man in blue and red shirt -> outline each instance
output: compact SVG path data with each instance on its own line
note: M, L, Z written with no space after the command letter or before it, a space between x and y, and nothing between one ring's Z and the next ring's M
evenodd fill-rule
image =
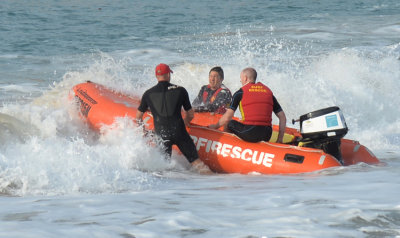
M223 126L226 131L232 132L243 140L251 142L269 141L272 133L272 111L279 118L279 132L277 142L282 144L285 129L286 127L286 118L285 113L269 88L260 82L256 83L257 73L255 69L251 68L245 68L240 75L242 87L234 94L231 104L218 123L210 125L208 127L216 129ZM235 110L239 107L242 117L242 122L232 120Z
M214 112L220 114L224 114L228 106L231 101L232 97L230 90L222 83L224 79L224 71L220 66L216 66L211 69L209 73L209 85L203 85L199 92L197 97L194 100L192 104L195 112Z

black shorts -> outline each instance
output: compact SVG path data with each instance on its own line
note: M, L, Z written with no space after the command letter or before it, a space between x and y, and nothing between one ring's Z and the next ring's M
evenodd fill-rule
M270 126L247 125L244 124L235 120L231 120L228 124L227 129L236 135L240 138L245 141L252 142L266 141L267 143L270 139L272 134L272 127Z
M162 140L163 140L164 150L166 154L170 157L172 153L172 147L173 145L177 145L177 146L182 153L190 163L199 158L198 153L194 144L193 140L187 132L186 130L183 130L177 133L176 132L171 136L165 135L161 136Z

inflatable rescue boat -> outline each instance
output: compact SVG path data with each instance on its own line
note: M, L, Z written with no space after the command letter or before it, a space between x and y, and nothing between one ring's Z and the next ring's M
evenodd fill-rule
M199 153L200 158L215 172L222 173L237 173L246 174L254 172L264 174L282 174L305 173L342 165L351 165L359 163L375 164L379 163L378 158L367 148L356 141L343 138L348 131L343 115L338 107L330 107L303 115L297 120L300 124L300 131L293 128L286 128L283 144L276 142L279 127L274 124L272 137L269 142L250 143L242 140L233 134L213 129L207 128L207 125L216 123L221 115L206 112L196 113L191 125L187 129L193 140ZM74 86L71 92L71 97L75 99L82 117L93 129L98 130L104 125L112 125L117 117L128 117L135 118L140 98L118 93L102 85L88 81ZM150 112L145 112L143 119L146 129L153 130L153 118Z

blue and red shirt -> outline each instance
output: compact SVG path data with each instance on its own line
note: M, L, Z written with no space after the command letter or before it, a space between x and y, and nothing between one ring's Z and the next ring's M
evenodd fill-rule
M210 85L204 85L200 90L197 96L193 102L192 105L195 111L202 111L215 112L221 114L225 112L227 107L231 101L232 97L230 90L226 86L222 84L220 88L215 90L211 89Z

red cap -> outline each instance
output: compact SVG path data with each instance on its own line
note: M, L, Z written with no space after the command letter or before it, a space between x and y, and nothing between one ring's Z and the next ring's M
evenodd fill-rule
M158 76L163 75L169 73L173 73L173 72L168 65L162 63L158 65L157 65L155 69L155 74Z

